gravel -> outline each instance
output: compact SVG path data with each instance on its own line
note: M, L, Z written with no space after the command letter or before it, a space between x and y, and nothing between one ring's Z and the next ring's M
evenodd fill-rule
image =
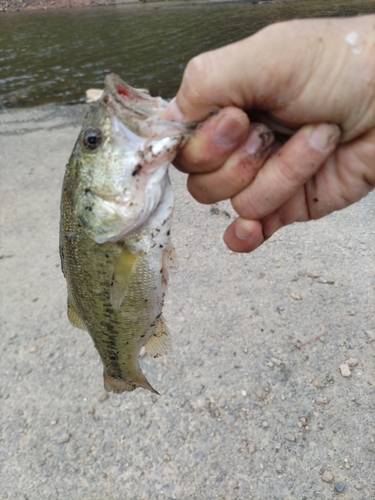
M0 499L109 500L210 499L245 500L331 500L338 495L348 500L373 500L375 451L375 424L374 343L369 332L375 332L375 243L375 193L350 208L318 221L284 228L251 255L234 255L222 243L221 234L234 215L229 203L201 207L187 195L183 174L171 172L176 194L173 238L179 257L179 269L172 273L164 314L173 337L173 354L156 360L146 355L141 361L144 372L162 396L139 390L122 395L104 394L100 361L88 334L71 327L66 317L66 286L60 270L58 248L59 199L64 167L77 136L84 107L42 107L0 113L0 162L1 210L0 275L2 332L0 338ZM359 362L349 378L342 377L337 367L350 358ZM325 470L335 477L335 485L321 479ZM303 300L292 299L291 292Z

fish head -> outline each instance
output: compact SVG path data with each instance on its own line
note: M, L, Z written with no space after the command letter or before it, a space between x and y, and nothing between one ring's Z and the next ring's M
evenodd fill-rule
M158 206L163 196L168 180L167 171L177 152L191 134L194 126L160 119L159 114L168 104L159 97L154 98L127 85L116 75L107 75L103 95L99 101L90 107L72 155L73 162L76 166L76 213L88 235L98 243L120 240L145 225Z

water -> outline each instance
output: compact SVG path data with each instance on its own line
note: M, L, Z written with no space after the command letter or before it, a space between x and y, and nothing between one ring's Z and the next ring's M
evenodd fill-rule
M175 4L170 3L125 5L79 9L19 12L0 14L0 106L32 106L50 102L67 103L83 102L86 88L102 88L105 74L115 72L133 86L148 88L154 96L172 97L177 89L186 63L193 56L205 50L221 46L249 35L271 22L299 17L355 15L375 11L373 0L366 1L332 0L306 0L297 2L256 4L244 3Z

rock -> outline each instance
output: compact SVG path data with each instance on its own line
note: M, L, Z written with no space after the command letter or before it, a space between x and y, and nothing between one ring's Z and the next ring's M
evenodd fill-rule
M291 442L295 442L296 440L295 436L293 434L289 433L288 433L286 434L285 435L285 439Z
M91 415L95 414L95 408L92 406L91 406L87 409L87 413L89 414L93 414Z
M70 439L70 435L66 432L62 432L56 439L56 443L58 444L62 444L67 443Z
M302 297L296 294L292 293L290 293L290 297L295 300L299 301L302 300Z
M331 472L327 471L324 471L323 476L322 474L322 479L323 481L328 483L332 481L333 480L333 476Z
M348 364L344 363L339 366L339 367L341 374L344 377L349 377L351 376L351 372Z
M328 399L324 397L319 397L315 398L315 403L319 405L324 405L328 403Z
M319 274L313 271L308 271L307 273L307 277L312 278L318 278L319 276Z
M314 381L313 379L312 385L317 388L324 388L325 386L324 382L320 381L322 380L316 379Z
M358 363L358 359L354 358L350 358L344 362L350 367L354 367L357 366Z
M29 349L29 352L32 353L36 353L38 349L37 346L33 345L35 346L31 346Z
M334 486L335 491L339 493L343 492L345 489L345 483L343 482L336 482Z
M368 330L365 332L369 339L369 340L374 341L375 339L375 332L371 330Z
M361 490L362 489L362 485L357 483L355 486L355 487L357 490Z
M107 400L108 398L109 397L107 392L104 391L102 392L98 395L98 401L102 403L103 402Z
M352 316L356 315L356 311L353 309L352 309L348 311L348 314Z
M260 390L256 391L256 393L257 397L261 400L265 400L267 396L267 395L266 391L262 390Z
M272 357L270 361L274 364L278 366L280 366L282 363L282 361L276 358Z
M321 277L317 279L317 283L324 284L334 285L335 283L335 281L333 280L329 280Z
M262 426L265 430L266 429L269 427L269 423L267 421L263 421L265 422L262 422Z
M255 445L251 443L251 444L248 445L247 449L250 455L254 454L256 451L257 450Z

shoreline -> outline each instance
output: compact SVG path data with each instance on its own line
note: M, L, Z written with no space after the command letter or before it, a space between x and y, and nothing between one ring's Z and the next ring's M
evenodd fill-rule
M130 4L142 4L160 2L171 2L174 0L0 0L0 13L13 12L43 10L55 10L60 9L90 7ZM248 3L254 4L271 3L287 3L294 0L248 0ZM204 0L209 3L212 2L228 1L228 0ZM191 0L193 4L198 2ZM198 0L200 4L203 0ZM234 2L235 0L229 0Z

